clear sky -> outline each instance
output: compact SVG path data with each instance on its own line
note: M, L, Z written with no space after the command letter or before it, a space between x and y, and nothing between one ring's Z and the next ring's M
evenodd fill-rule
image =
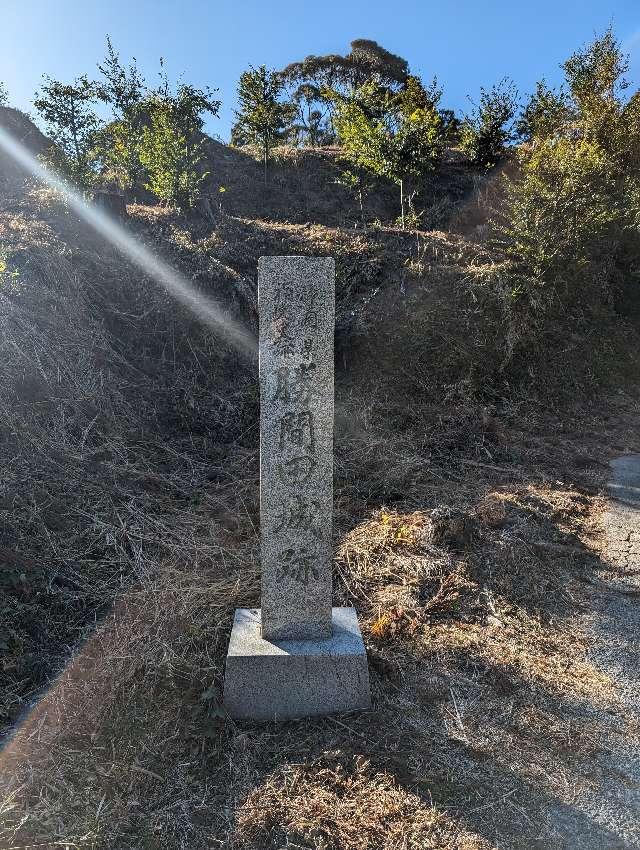
M237 78L251 64L278 68L309 54L345 53L354 38L371 38L409 61L411 69L429 79L436 73L444 90L443 105L463 112L468 105L467 95L476 96L480 85L490 85L508 74L525 93L543 76L552 84L560 78L559 64L575 49L612 23L619 38L632 55L631 82L640 83L640 0L464 0L428 0L191 0L0 0L0 80L6 83L12 104L30 112L34 92L44 73L65 81L83 73L96 75L96 64L103 56L106 33L126 61L135 56L148 81L157 83L158 59L163 56L172 79L183 73L185 81L218 88L223 104L220 117L209 122L208 129L227 140L232 121Z

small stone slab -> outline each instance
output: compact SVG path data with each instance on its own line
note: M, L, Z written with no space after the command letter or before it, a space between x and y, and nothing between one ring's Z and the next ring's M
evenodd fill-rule
M332 632L330 637L316 640L284 640L273 642L262 638L261 609L240 609L236 611L226 664L224 701L229 714L236 719L274 721L362 710L370 707L370 689L366 653L354 608L340 607L331 609Z

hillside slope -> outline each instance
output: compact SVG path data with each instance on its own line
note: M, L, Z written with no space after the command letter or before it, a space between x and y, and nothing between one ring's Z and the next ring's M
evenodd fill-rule
M335 602L357 606L370 659L375 707L363 715L263 726L230 722L220 704L224 659L233 608L258 603L258 407L255 364L243 359L70 213L50 191L17 180L0 189L0 421L1 711L4 730L0 847L68 845L89 848L282 848L486 850L634 846L637 828L575 804L582 791L605 786L613 795L624 780L603 767L612 737L636 734L618 699L615 679L595 662L584 614L597 610L598 576L607 563L600 520L610 455L638 449L636 386L617 373L615 392L600 389L614 372L608 365L624 356L630 376L637 376L637 330L610 317L571 340L550 338L535 362L504 365L508 324L498 292L499 269L481 237L484 182L460 164L446 167L432 188L440 230L402 231L391 225L393 198L382 192L370 201L384 223L354 229L352 201L334 186L335 151L283 153L268 197L259 191L260 168L247 154L213 143L213 181L226 186L222 210L186 216L149 204L129 204L128 229L241 322L256 328L256 263L260 254L332 254L337 262ZM609 359L592 356L604 335Z
M249 149L233 148L210 139L205 148L210 174L205 191L210 195L214 209L221 203L224 210L232 215L297 223L311 222L334 227L341 226L353 227L362 224L358 200L354 192L340 183L340 175L345 166L340 160L339 148L302 149L290 148L276 148L270 169L268 185L264 186L263 165ZM463 200L469 198L475 187L476 172L465 163L457 152L449 150L442 165L419 191L416 200L417 207L424 211L422 227L434 228L443 226ZM364 217L368 221L390 222L399 216L398 186L379 180L374 189L363 196ZM221 198L220 187L225 189Z
M25 113L13 108L0 106L0 127L11 134L13 138L21 144L30 153L37 156L44 152L51 144ZM0 150L0 184L6 192L11 184L22 181L25 176L23 169L2 150Z

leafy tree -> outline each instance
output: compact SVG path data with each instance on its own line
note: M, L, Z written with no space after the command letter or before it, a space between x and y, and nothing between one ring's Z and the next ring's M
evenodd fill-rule
M565 137L569 135L596 140L606 149L611 151L625 141L614 128L625 112L629 115L634 108L633 96L627 104L622 94L629 87L624 75L628 69L628 62L610 27L603 35L574 53L562 66L565 76L565 84L557 91L548 87L544 80L537 83L536 90L525 107L517 125L519 133L529 141L538 141L551 137Z
M162 102L153 105L150 116L150 125L143 128L139 151L140 162L146 168L148 176L145 186L159 199L182 209L190 206L205 175L199 172L193 156L189 156L187 136L178 128L175 118L175 112L170 104ZM198 150L193 151L197 159Z
M180 84L175 94L171 93L168 81L164 75L162 87L150 95L140 106L148 117L148 123L143 127L138 150L139 158L147 173L148 179L145 187L166 203L174 204L183 210L193 205L199 195L201 186L208 173L202 168L204 163L202 129L204 125L203 116L206 112L217 116L221 101L214 100L211 89L199 89L187 84Z
M444 142L442 121L433 99L417 78L411 78L402 90L395 94L373 82L366 83L348 97L337 97L336 128L345 159L353 166L377 177L387 178L398 185L400 192L401 224L405 227L405 182L409 177L420 178L435 168L441 157Z
M63 83L44 76L46 82L36 94L34 105L46 124L47 132L56 144L49 154L49 161L66 172L80 183L87 184L94 178L96 162L94 147L100 123L93 109L97 95L95 84L83 75L70 84Z
M505 78L490 89L481 88L479 103L465 119L461 129L461 147L474 164L487 168L494 166L504 157L507 143L514 139L514 120L518 105L517 92L513 84Z
M563 64L565 75L572 99L584 122L588 122L599 116L606 115L609 109L617 111L620 105L620 95L629 86L624 76L629 66L628 57L623 53L611 27L601 37L596 39L585 48L577 51Z
M295 107L289 102L281 102L279 98L283 90L283 81L277 72L268 70L263 65L256 69L252 67L241 75L238 88L238 97L240 109L235 112L237 120L232 129L231 140L234 145L255 144L262 148L264 167L264 182L266 187L268 180L268 162L272 147L288 137L295 113Z
M374 81L380 85L395 89L399 88L405 81L409 73L408 64L403 58L392 54L374 41L363 39L358 39L351 42L351 51L345 55L333 54L322 56L310 55L301 61L292 63L281 72L282 79L289 84L297 84L305 83L315 86L318 91L328 88L346 96L369 81Z
M509 221L504 232L507 237L506 254L522 265L537 281L555 279L557 295L566 295L573 277L584 281L594 258L603 256L615 235L625 226L625 211L624 194L614 167L606 152L597 143L586 140L556 139L542 139L523 164L523 179L511 186L512 191Z
M97 65L103 80L97 84L97 97L112 108L114 117L103 130L99 143L105 166L123 187L130 187L142 181L143 173L138 153L138 146L145 117L140 107L146 90L144 78L138 70L135 58L130 66L124 66L109 37L107 37L107 54L102 64Z
M97 96L105 103L110 104L116 118L121 119L137 115L139 105L145 92L145 81L137 66L135 58L130 66L126 67L122 64L120 57L113 46L111 39L107 35L107 54L102 63L97 66L103 81L97 85Z
M537 83L536 90L523 109L516 125L517 133L527 141L550 138L575 117L575 113L565 89L561 89L557 92L547 86L546 82L542 80Z
M351 42L351 51L345 55L333 54L321 56L309 55L304 60L292 63L280 72L281 79L292 91L291 100L296 103L303 97L314 112L326 113L326 122L330 138L335 135L333 120L336 103L334 92L345 98L367 82L371 81L392 91L397 91L405 82L409 73L407 60L388 51L375 41L364 39L357 39Z
M563 322L638 286L640 278L637 261L640 244L640 92L629 99L624 98L626 59L610 30L571 56L564 64L565 86L555 93L542 82L522 115L529 144L520 149L521 172L518 178L507 182L506 200L497 223L497 242L511 265L511 299L515 298L527 320L521 323L520 336L525 341L544 329L551 315Z
M638 147L640 130L638 92L627 101L625 93L629 85L625 77L630 63L610 27L604 34L573 54L563 65L570 96L577 118L577 132L583 137L596 142L613 158L617 159L621 167L630 168L639 164L640 151ZM567 132L576 133L575 125Z
M640 90L635 92L627 102L621 105L620 115L615 123L618 130L613 139L615 153L622 168L628 173L636 176L640 174Z
M565 73L565 84L557 91L549 88L544 80L539 82L518 123L518 130L526 139L535 143L552 136L556 138L572 137L596 141L613 155L622 155L622 151L636 150L634 130L639 105L637 93L627 101L623 95L629 84L624 77L628 67L628 61L610 28L603 35L574 53L562 66Z
M0 106L6 106L8 99L8 92L6 87L0 80Z
M360 218L363 228L366 223L364 208L364 200L365 194L373 188L372 172L355 166L343 170L336 180L337 183L350 189L356 196L358 203Z
M298 111L291 129L291 134L296 144L301 145L308 145L314 147L328 145L335 142L335 135L331 122L331 100L311 84L301 84L293 94L292 103Z
M444 139L447 145L454 146L458 145L460 141L461 131L461 122L452 109L439 109L439 113L442 121Z

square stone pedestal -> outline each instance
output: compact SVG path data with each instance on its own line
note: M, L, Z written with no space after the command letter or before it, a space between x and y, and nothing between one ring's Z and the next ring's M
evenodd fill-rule
M224 694L225 707L233 718L266 721L281 720L353 711L370 708L370 689L366 654L355 610L351 607L332 608L332 634L330 638L315 640L284 640L273 643L261 637L261 609L236 609L226 664Z

